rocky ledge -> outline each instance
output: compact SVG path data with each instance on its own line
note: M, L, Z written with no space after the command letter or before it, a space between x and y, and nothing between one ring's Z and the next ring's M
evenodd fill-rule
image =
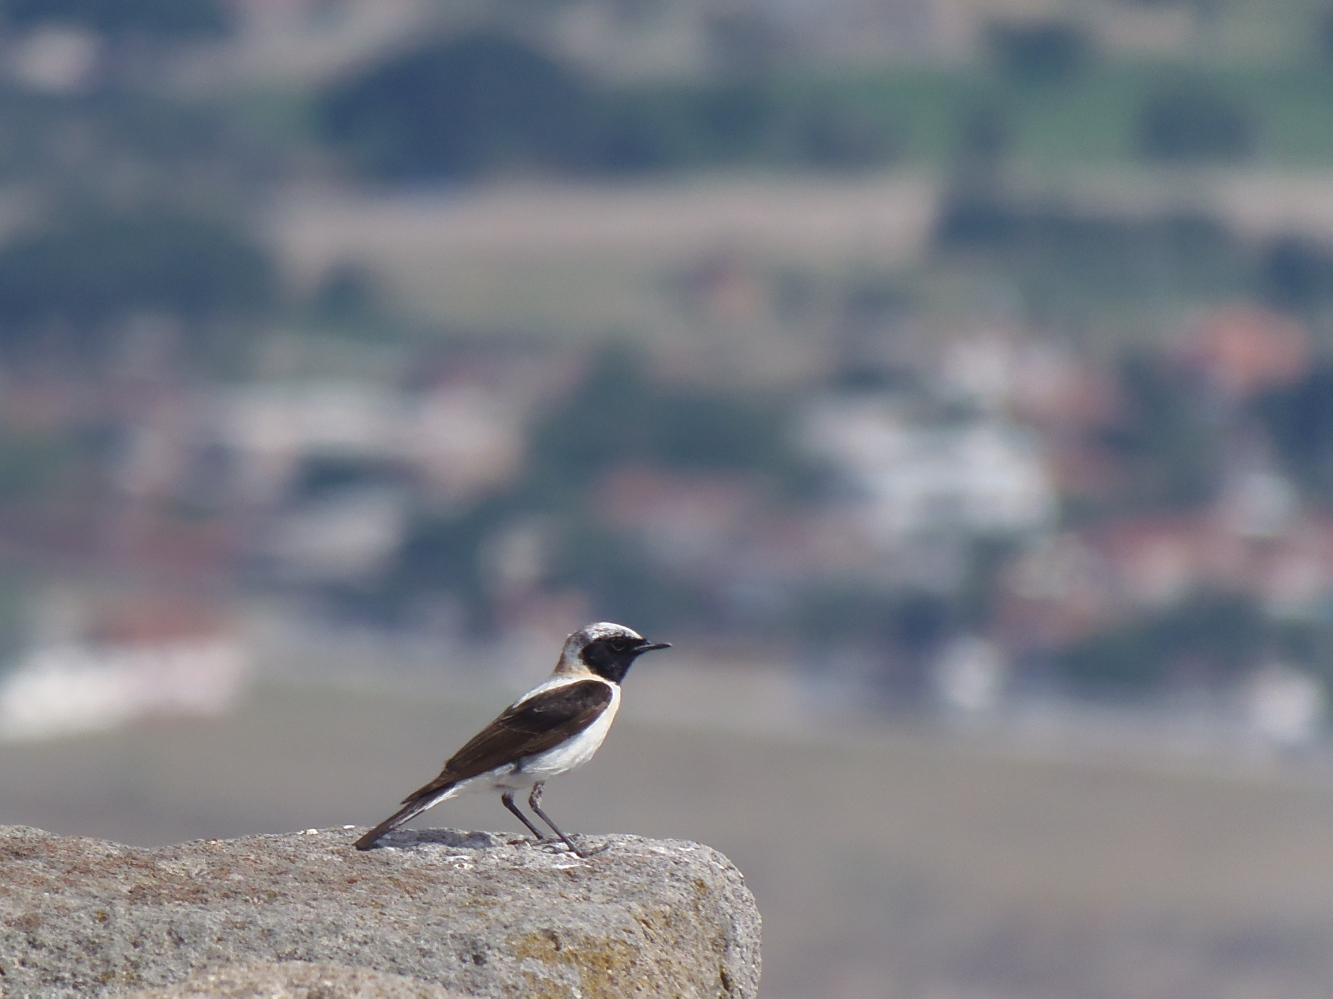
M469 999L461 993L415 979L402 976L336 965L295 962L255 963L228 966L202 973L176 985L120 994L119 999Z
M755 999L759 976L760 919L740 872L722 854L696 843L617 836L582 840L598 851L586 859L503 834L428 830L393 834L378 849L360 854L350 846L359 830L321 830L143 849L23 827L0 827L0 998L57 999L135 994L146 996L445 996L449 990L473 997ZM287 984L250 988L245 982L271 981Z

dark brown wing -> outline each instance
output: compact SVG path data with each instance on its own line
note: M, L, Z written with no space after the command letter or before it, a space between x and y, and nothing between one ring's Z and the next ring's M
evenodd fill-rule
M548 690L509 708L450 758L439 777L403 800L405 804L420 800L436 791L526 756L536 755L552 748L590 725L611 702L613 695L611 686L603 680L588 679L567 684Z

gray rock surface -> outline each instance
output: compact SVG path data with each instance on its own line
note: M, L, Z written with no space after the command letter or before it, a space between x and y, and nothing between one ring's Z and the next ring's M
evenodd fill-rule
M376 970L454 989L470 996L603 999L633 995L674 999L754 999L758 989L760 924L755 902L735 866L705 845L627 836L583 837L584 844L603 850L586 859L502 834L428 830L391 834L382 848L364 853L351 849L358 830L325 830L142 849L22 827L0 827L0 995L7 999L97 997L176 984L205 971L239 963L300 961Z
M201 974L177 985L122 994L121 999L468 999L461 994L420 980L392 974L329 964L308 964L300 962L256 963L230 966Z

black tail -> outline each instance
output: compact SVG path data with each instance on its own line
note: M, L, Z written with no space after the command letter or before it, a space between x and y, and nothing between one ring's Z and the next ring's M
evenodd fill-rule
M363 851L371 849L384 835L406 823L417 815L431 807L444 797L453 786L435 790L433 794L415 799L409 799L402 808L370 830L355 842L355 849Z

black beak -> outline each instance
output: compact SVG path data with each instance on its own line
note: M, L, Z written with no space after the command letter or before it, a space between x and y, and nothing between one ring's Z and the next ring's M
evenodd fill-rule
M648 643L639 647L635 652L640 653L670 648L671 647L670 643Z

